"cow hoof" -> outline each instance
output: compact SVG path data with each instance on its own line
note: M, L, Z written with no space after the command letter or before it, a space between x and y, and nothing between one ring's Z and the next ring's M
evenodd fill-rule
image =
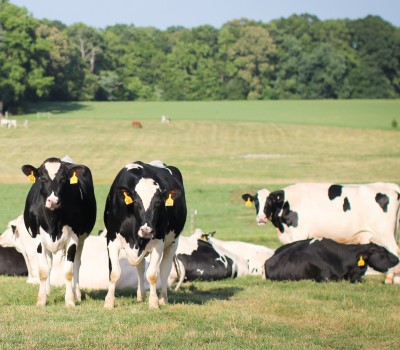
M168 302L167 298L161 297L159 300L159 305L162 306L166 305Z
M104 305L104 309L112 310L114 307L114 300L109 299L107 300L106 298Z
M45 296L38 296L36 306L42 307L46 305L46 302L47 300Z
M46 305L46 301L42 302L44 301L40 301L38 300L36 304L36 306L40 307L44 307Z
M393 277L389 276L387 276L384 282L386 284L393 284Z
M153 296L155 297L150 297L149 300L149 307L153 309L158 309L159 307L159 301L157 296Z
M395 275L393 279L393 284L400 284L400 275Z
M66 302L65 304L67 308L75 308L75 303L73 302Z

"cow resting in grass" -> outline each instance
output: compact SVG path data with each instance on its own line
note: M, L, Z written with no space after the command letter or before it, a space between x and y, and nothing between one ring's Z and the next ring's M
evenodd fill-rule
M24 165L21 170L33 184L27 196L24 211L24 221L27 229L35 240L35 247L39 254L38 259L40 284L37 302L38 307L46 304L47 296L50 292L50 276L52 265L53 255L61 250L65 256L64 272L66 283L65 304L71 307L75 306L75 299L80 301L81 295L79 284L79 272L81 255L85 238L89 235L95 223L96 215L96 203L92 177L90 169L83 165L77 165L65 162L57 158L48 158L38 169L31 165Z
M346 280L352 282L360 282L366 271L368 266L380 272L386 272L399 262L398 258L381 246L372 243L366 244L351 244L347 245L338 243L330 239L308 239L291 243L278 248L273 256L265 262L266 279L280 281L296 281L306 279L314 280L318 282Z
M119 172L111 186L106 202L104 217L105 226L107 230L107 243L109 255L110 277L109 289L105 301L104 308L114 308L115 298L115 285L119 278L121 271L118 259L120 250L124 249L129 262L137 267L138 273L138 282L137 297L138 301L143 301L145 296L143 283L145 266L145 256L150 254L149 265L146 272L146 276L150 286L149 307L156 308L167 303L168 276L171 270L173 259L178 243L179 236L184 227L187 213L185 196L182 175L176 167L165 165L159 161L155 161L148 164L138 161L127 165ZM156 285L159 272L161 283L160 300L157 295Z
M298 183L270 193L267 189L260 190L255 196L245 194L241 197L249 204L255 203L257 214L257 224L264 224L270 220L278 232L280 241L285 244L310 238L330 238L340 243L351 244L366 244L371 242L383 246L394 255L399 256L399 248L396 242L396 236L400 215L400 196L397 184L383 183L376 183L361 185L344 185L321 183ZM399 274L399 265L387 273L386 283L392 283L394 273ZM394 278L396 283L399 278Z
M210 242L193 236L188 237L180 236L176 254L176 259L169 277L169 286L171 287L178 280L179 280L174 290L178 290L181 285L184 281L192 281L196 280L211 281L237 277L239 273L244 274L244 268L237 265L238 261L231 256L230 252L226 253L223 249L219 249ZM247 263L243 261L245 270L247 271Z

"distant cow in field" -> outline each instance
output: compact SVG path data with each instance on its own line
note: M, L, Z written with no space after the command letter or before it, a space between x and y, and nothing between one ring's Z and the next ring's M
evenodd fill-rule
M171 118L167 116L163 115L161 117L161 123L164 124L169 124L171 122Z
M351 244L347 245L338 243L330 239L308 239L291 243L278 248L273 256L265 262L266 279L281 281L289 280L294 281L306 279L316 280L317 282L346 280L352 282L360 282L366 271L368 266L380 272L386 272L398 263L399 259L394 255L381 246L372 243L366 244Z
M131 127L139 128L143 128L143 127L140 121L134 120L135 121L132 121L131 125L133 126Z
M254 196L245 193L242 197L248 204L255 203L257 215L257 224L264 224L270 220L278 232L280 241L285 244L310 238L330 238L340 243L351 244L366 244L372 242L382 246L398 257L399 249L395 239L398 227L400 215L400 197L398 185L389 183L376 183L361 185L344 185L321 183L298 183L270 193L266 188L261 190ZM394 273L398 273L397 266L387 274L386 283L392 283Z
M149 307L156 308L167 303L167 295L168 279L171 269L180 234L184 228L187 212L185 195L182 176L179 170L175 167L166 165L159 161L155 161L148 164L139 161L125 165L117 175L110 189L106 202L104 214L104 220L107 233L107 242L110 265L110 278L109 289L105 301L104 307L110 309L114 307L115 297L115 285L120 277L121 271L118 258L120 250L125 250L128 261L138 269L138 279L137 300L142 302L145 296L144 288L145 256L149 255L149 265L146 272L146 276L150 286ZM160 300L157 295L156 285L160 274L161 286Z
M79 283L79 270L81 262L81 257L84 241L94 227L96 216L96 203L91 172L89 168L83 165L78 165L65 162L57 158L47 158L39 168L29 165L24 165L21 170L33 184L27 196L24 212L24 221L27 229L35 240L35 247L39 254L39 270L40 286L37 301L37 306L44 306L50 291L50 277L52 266L52 258L59 250L65 253L64 271L66 282L65 304L70 307L75 306L75 297L79 302L81 298Z

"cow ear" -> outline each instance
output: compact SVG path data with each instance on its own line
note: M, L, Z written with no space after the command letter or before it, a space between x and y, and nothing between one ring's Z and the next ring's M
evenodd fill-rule
M133 196L131 192L128 188L124 187L118 187L117 190L117 192L122 199L124 199L125 204L127 205L131 205L134 201Z
M15 225L11 225L11 226L12 231L15 235L16 227Z
M181 191L177 189L172 189L174 190L165 191L163 194L165 201L165 206L172 206L174 205L174 201L180 196L181 192Z
M70 184L72 185L77 184L80 178L85 174L86 168L78 165L79 166L74 166L69 168L68 171L68 176L70 180ZM68 166L67 167L68 169Z
M255 197L249 194L244 194L243 193L242 198L246 203L245 205L249 207L251 207Z
M21 169L22 169L22 171L27 177L29 182L34 183L36 182L36 180L39 176L38 171L36 168L31 165L23 165Z

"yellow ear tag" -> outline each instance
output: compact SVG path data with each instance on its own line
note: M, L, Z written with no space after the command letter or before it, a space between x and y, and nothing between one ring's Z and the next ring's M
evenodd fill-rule
M165 206L173 206L174 204L174 199L173 201L172 196L170 193L169 196L165 203Z
M365 262L362 257L361 255L358 262L358 266L360 267L365 266Z
M252 207L252 201L251 203L250 198L248 198L245 204L247 207Z
M28 181L32 183L35 183L36 182L36 178L32 170L31 173L28 177Z
M133 203L133 199L126 193L128 192L123 192L124 196L124 200L127 206L128 205L129 205Z
M70 179L70 184L77 184L78 182L78 177L76 176L76 172L74 172L72 177Z

